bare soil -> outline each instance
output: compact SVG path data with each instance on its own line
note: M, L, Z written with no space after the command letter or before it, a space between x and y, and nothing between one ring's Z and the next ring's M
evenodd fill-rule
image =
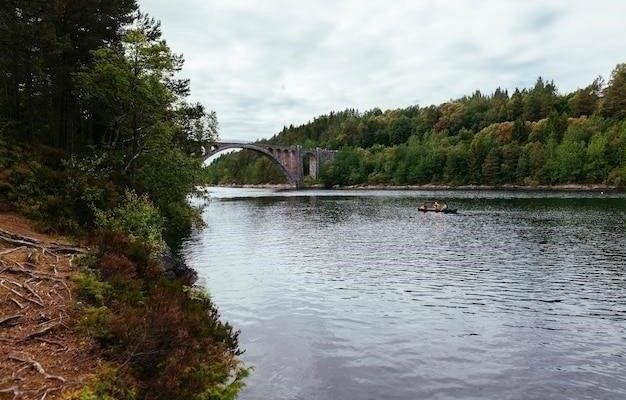
M98 350L95 343L77 333L76 326L78 315L75 309L74 286L70 278L75 268L72 261L85 250L74 245L67 239L38 234L27 219L13 214L0 213L0 399L58 399L65 392L79 388L99 368Z

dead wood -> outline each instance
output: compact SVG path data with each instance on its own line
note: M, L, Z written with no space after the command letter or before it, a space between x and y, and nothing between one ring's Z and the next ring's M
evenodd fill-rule
M55 321L50 321L40 325L38 326L42 326L41 328L25 336L21 341L25 341L29 339L41 336L49 332L55 328L61 325L61 320L53 320Z
M29 278L40 279L55 281L65 283L65 280L62 279L55 275L39 271L29 270L23 268L19 268L14 266L8 266L3 268L2 272L7 272L17 274L21 274L31 277Z
M39 302L43 304L44 302L40 295L36 292L25 282L23 286L28 291L39 300Z
M30 298L11 288L4 284L5 280L4 279L0 279L0 286L10 291L23 299L38 305L42 307L44 307L44 306L43 302L41 302L35 299Z
M21 309L25 308L25 306L20 303L14 298L10 297L9 300L13 302Z
M7 324L8 326L12 326L15 325L16 321L24 316L21 314L14 314L16 315L8 316L9 317L0 318L0 326ZM11 324L8 323L12 322L11 323Z
M45 400L46 396L51 392L60 390L62 388L60 387L57 387L53 388L47 388L40 399L38 400Z
M85 249L79 247L64 245L56 243L45 243L39 240L0 229L0 240L8 243L17 245L37 248L41 250L44 255L46 251L52 253L71 254L86 253Z
M47 373L40 363L35 360L29 355L25 354L25 357L21 356L16 353L13 353L8 356L9 359L29 364L29 365L39 373L43 375L47 379L54 379L58 380L62 382L66 382L65 378Z
M21 396L22 394L18 387L15 386L7 388L1 389L0 388L0 393L13 393L13 400L15 400Z
M25 246L18 246L20 247L16 247L5 250L0 252L0 256L8 254L12 252L21 250L25 248Z

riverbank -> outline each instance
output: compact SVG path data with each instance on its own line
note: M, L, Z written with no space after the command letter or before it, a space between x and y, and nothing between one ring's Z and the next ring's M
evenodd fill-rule
M39 234L29 220L13 214L0 213L0 315L0 394L13 395L13 398L60 398L63 393L74 390L86 385L91 375L97 372L101 364L98 347L95 341L78 333L76 329L79 317L75 305L75 285L71 278L74 272L73 259L84 250L65 238Z
M626 192L626 187L598 184L574 184L552 185L535 185L531 186L527 185L461 185L457 186L449 185L425 184L427 185L358 185L340 186L336 185L331 188L326 188L322 185L314 185L303 188L300 190L317 190L321 189L332 190L386 190L439 191L465 190L470 191L521 191L534 192L538 191L559 192L608 192L617 193ZM216 185L217 187L236 188L263 189L286 190L293 190L293 186L286 184L261 184L257 185L247 184L227 184L223 185Z
M602 192L625 192L626 188L608 185L595 185L575 184L553 185L538 185L534 186L520 185L458 185L460 186L427 184L428 185L406 185L402 186L396 185L355 185L339 187L333 187L333 189L344 190L422 190L424 191L445 190L494 191L551 191L558 192L567 191L572 192L579 191Z
M0 213L0 349L0 399L62 399L66 400L109 399L123 400L176 398L193 399L210 390L216 399L232 400L242 387L248 371L239 360L238 332L222 321L215 305L203 290L193 285L195 276L172 276L157 251L119 231L92 231L89 240L89 251L65 238L38 233L36 223L16 214Z

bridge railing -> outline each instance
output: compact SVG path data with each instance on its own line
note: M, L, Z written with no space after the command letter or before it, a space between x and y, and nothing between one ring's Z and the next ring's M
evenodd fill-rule
M220 139L214 141L214 142L219 143L226 143L245 144L251 144L256 142L253 140L233 139L224 138L220 138Z

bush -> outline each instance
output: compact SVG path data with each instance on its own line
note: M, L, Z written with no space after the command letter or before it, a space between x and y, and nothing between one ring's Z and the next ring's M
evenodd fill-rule
M95 306L86 306L81 311L81 318L78 325L78 330L83 334L97 340L101 343L111 343L114 338L110 328L114 317L110 309L104 306L97 307Z
M163 269L154 257L150 257L150 249L141 242L116 232L105 232L97 237L99 252L88 259L90 272L83 272L75 278L82 301L86 303L80 325L81 331L99 341L110 360L124 365L129 375L139 382L138 398L148 399L231 400L239 392L248 373L239 360L238 334L229 324L221 322L218 310L202 290L188 287L180 281L166 278Z
M110 366L105 365L86 387L84 387L77 391L66 394L62 399L65 400L135 400L137 391L133 382L123 375L116 369Z
M90 304L99 306L103 305L111 290L111 286L97 279L94 273L86 270L77 273L73 275L72 279L75 284L79 296Z
M164 222L158 210L146 196L139 196L133 192L127 190L124 200L115 207L109 210L95 210L96 224L97 228L101 230L119 231L127 234L134 240L140 240L149 248L151 252L162 253L165 248L165 243L163 239Z

